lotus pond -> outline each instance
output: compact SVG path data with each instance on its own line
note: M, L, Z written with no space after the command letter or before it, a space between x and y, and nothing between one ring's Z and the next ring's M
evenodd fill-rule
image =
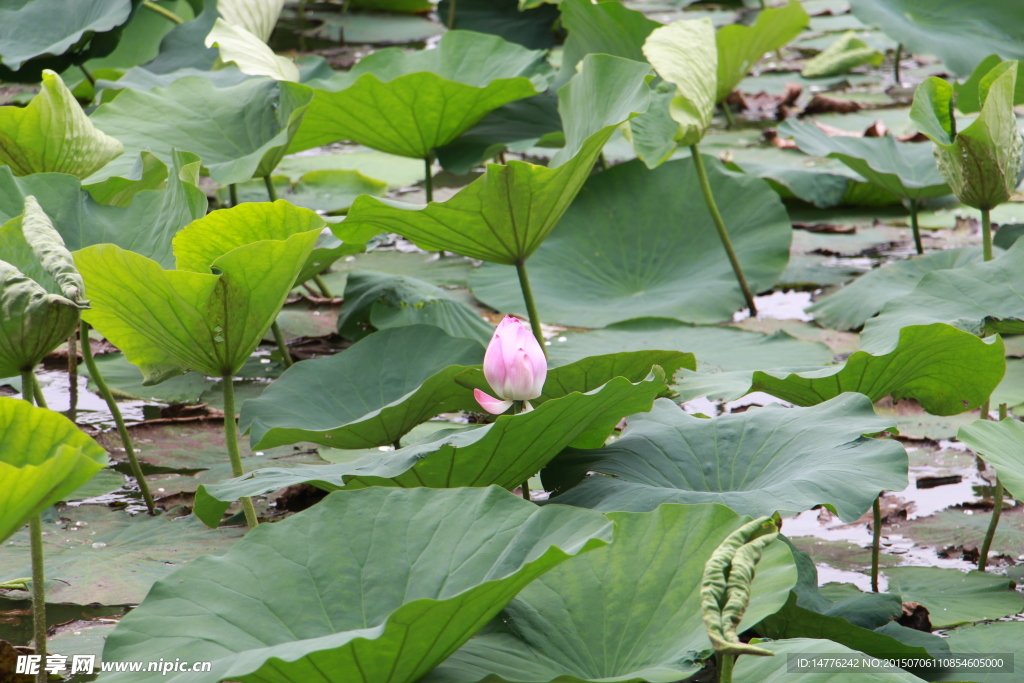
M1021 682L1024 678L1024 255L1024 9L1014 0L79 0L0 0L0 682L657 683Z

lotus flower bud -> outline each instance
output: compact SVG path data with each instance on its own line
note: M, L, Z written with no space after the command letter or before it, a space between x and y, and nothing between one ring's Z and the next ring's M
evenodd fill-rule
M526 410L530 410L529 401L541 395L547 372L547 363L543 350L532 333L516 317L506 316L498 326L488 346L483 363L484 377L498 398L493 397L478 389L474 389L474 396L483 408L493 414L503 414L516 401L525 401Z

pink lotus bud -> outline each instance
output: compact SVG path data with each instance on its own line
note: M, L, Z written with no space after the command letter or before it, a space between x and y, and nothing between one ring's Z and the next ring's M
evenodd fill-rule
M541 395L547 372L547 362L542 349L533 334L516 317L506 316L498 326L486 351L483 363L483 372L488 383L499 398L494 398L479 390L475 390L475 398L485 410L494 414L503 413L512 405L512 401L528 401Z

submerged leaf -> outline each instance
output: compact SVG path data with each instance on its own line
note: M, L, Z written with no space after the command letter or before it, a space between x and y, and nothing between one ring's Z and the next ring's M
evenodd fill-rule
M87 177L121 154L125 150L120 142L96 128L58 75L52 71L43 71L41 90L26 107L6 106L0 108L0 164L9 165L16 176L24 176L37 173L66 173L81 178Z

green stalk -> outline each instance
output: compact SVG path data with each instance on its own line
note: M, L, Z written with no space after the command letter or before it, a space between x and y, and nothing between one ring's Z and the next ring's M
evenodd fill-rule
M991 261L993 258L992 235L990 215L990 210L986 208L981 209L983 237L983 261Z
M979 555L978 567L979 571L986 572L988 556L1001 515L1002 505L1004 494L1004 487L997 475L993 496L994 507ZM1005 420L1008 414L1008 405L1004 403L999 405L999 417L1000 421Z
M424 158L425 168L425 180L424 184L427 204L433 201L433 177L432 173L433 169L433 153Z
M143 7L171 21L176 24L180 24L185 23L183 19L172 12L148 0L141 3Z
M721 101L721 107L727 121L727 128L732 129L736 127L736 122L734 117L728 104L724 101Z
M547 350L545 345L541 328L541 324L526 269L525 260L520 260L516 265L518 276L532 331L547 359Z
M454 25L456 5L456 0L451 0L448 9L447 22L446 22L448 30L452 30Z
M735 662L735 656L730 654L720 653L716 653L716 658L718 666L718 683L732 683L733 675L733 670Z
M44 408L48 408L48 406L43 393L41 387L33 372L30 376L32 381L32 388L36 406Z
M278 198L276 188L274 185L270 175L269 174L263 178L268 195L271 202L275 202Z
M281 353L283 365L287 368L289 368L294 364L287 346L283 333L276 319L271 328L276 343Z
M722 242L746 301L751 317L755 317L757 313L753 295L745 278L741 265L735 252L720 213L716 204L697 144L690 146L705 202Z
M871 571L871 587L873 592L879 592L878 576L879 572L880 548L880 542L882 522L880 506L880 501L881 493L873 502L872 506L873 524L872 556Z
M21 371L22 387L22 398L31 405L35 405L34 396L34 384L33 369Z
M529 483L528 479L521 484L521 491L523 499L527 501L531 501L531 497L530 492Z
M921 235L920 232L918 218L919 207L918 200L910 198L911 223L915 244L916 250L919 255L924 253Z
M78 377L77 354L77 329L76 332L71 334L68 339L68 364L69 386L69 407L68 416L73 422L76 420L78 396L78 389L77 385Z
M235 183L231 183L229 186L229 195L231 207L237 206L239 202L238 203L237 187Z
M244 473L238 442L234 391L232 374L222 375L224 395L225 431L227 449L234 477L241 477ZM243 497L241 501L247 522L250 529L258 525L258 519L251 498Z
M319 289L324 298L334 298L333 295L323 279L320 275L314 275L312 279Z
M40 669L36 676L37 683L47 683L48 675L43 666L46 662L47 648L47 630L44 561L44 554L42 536L42 524L41 515L31 518L29 524L30 534L32 573L32 597L33 629L35 645L35 654L42 657Z
M84 65L85 64L78 64L79 67L85 77L90 83L94 88L96 84L96 79Z
M133 447L130 435L116 401L97 365L94 358L89 341L89 324L83 320L81 324L82 352L84 361L92 379L106 403L113 418L130 464L130 467L142 494L150 515L156 514L155 503Z
M897 46L894 58L894 74L895 82L898 86L901 84L900 63L902 55L903 46L900 42Z

